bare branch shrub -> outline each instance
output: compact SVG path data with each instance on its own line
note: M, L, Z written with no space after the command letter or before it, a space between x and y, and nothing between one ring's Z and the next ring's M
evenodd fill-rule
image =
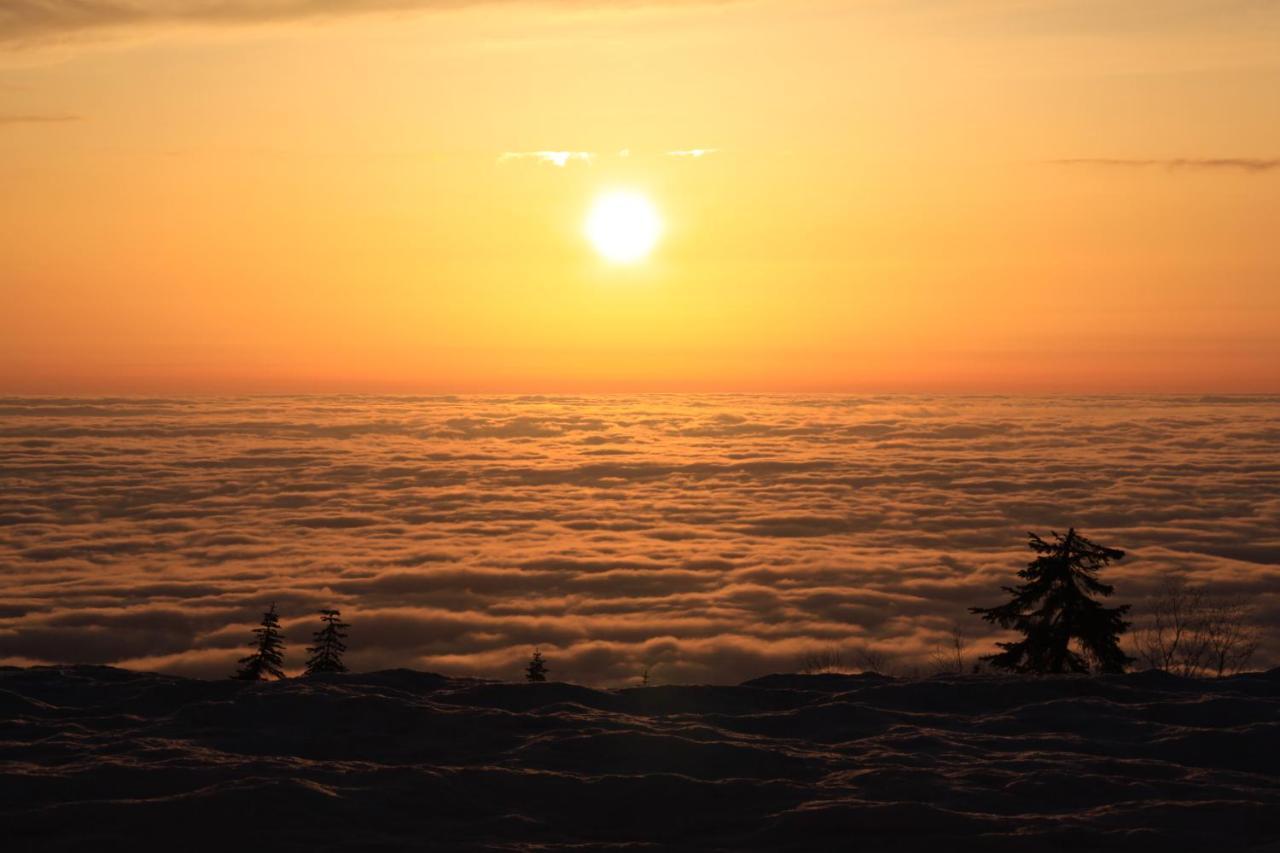
M1185 676L1199 675L1202 669L1205 651L1200 624L1204 607L1204 595L1202 591L1187 586L1181 578L1170 583L1150 604L1146 620L1134 633L1134 642L1139 660L1150 668Z
M798 668L801 674L823 674L844 672L845 668L842 653L838 646L833 645L823 649L818 649L807 652L801 656Z
M954 626L948 639L935 645L930 657L931 669L937 674L963 674L965 670L965 659L964 652L968 645L967 639L959 626Z
M1204 624L1205 668L1218 677L1243 671L1261 644L1258 629L1250 623L1252 608L1244 599L1232 598L1215 600L1206 608Z
M822 674L859 672L892 675L895 669L895 657L890 651L861 643L849 649L847 653L835 644L827 647L810 651L803 654L798 661L798 671L802 674Z
M1134 644L1138 659L1148 667L1186 677L1224 676L1242 671L1259 646L1258 630L1250 623L1251 608L1244 599L1213 597L1200 588L1188 586L1184 580L1177 579L1149 604L1145 619L1134 633Z
M885 675L890 675L893 667L893 656L887 651L867 645L863 645L855 648L853 652L854 663L861 672Z

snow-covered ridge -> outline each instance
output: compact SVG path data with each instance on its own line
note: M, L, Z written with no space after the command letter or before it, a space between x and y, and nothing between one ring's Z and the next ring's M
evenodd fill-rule
M899 681L877 676L770 676L733 687L670 686L606 691L559 683L520 684L451 678L406 670L270 683L193 680L100 667L0 668L0 826L10 851L268 849L276 850L551 849L1027 850L1272 850L1280 839L1280 670L1203 683L1152 672L1110 677L962 677Z

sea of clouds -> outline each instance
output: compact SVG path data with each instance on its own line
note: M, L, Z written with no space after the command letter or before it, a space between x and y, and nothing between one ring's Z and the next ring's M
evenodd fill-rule
M274 601L284 616L291 668L300 666L318 607L339 607L352 624L349 665L360 670L402 666L458 674L516 678L534 645L542 648L556 677L604 685L632 683L647 664L662 682L731 682L795 666L811 650L868 645L890 656L900 673L923 667L958 623L977 649L999 637L965 608L994 602L1028 557L1024 533L1077 526L1095 540L1130 551L1110 572L1117 602L1142 603L1176 575L1250 598L1266 638L1258 665L1280 658L1280 397L1082 398L660 396L152 399L0 399L0 663L100 662L214 678L229 675L264 607Z

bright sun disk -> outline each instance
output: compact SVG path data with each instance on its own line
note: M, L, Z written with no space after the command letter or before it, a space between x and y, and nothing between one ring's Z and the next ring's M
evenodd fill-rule
M648 257L661 235L662 224L656 208L644 195L630 191L612 191L599 196L593 205L586 221L586 234L596 249L604 258L617 263L632 263Z

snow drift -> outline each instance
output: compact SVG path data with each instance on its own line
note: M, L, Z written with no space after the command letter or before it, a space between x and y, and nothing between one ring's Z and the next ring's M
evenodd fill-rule
M266 849L279 850L517 849L878 850L1275 850L1280 838L1280 670L1201 683L1152 672L1100 678L942 677L904 681L875 676L771 676L732 687L671 686L605 691L560 683L517 684L445 677L402 670L271 683L193 680L100 667L0 668L0 832L9 851Z

